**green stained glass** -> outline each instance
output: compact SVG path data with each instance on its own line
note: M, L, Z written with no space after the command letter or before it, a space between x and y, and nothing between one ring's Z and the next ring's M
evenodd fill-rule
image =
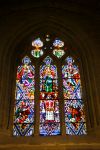
M58 51L58 49L54 49L53 52L53 53L56 57L60 58L65 54L64 50L59 49Z
M59 135L60 133L60 123L59 112L59 108L58 91L57 74L57 68L56 66L51 64L52 63L52 59L48 56L44 59L44 65L40 66L40 135L44 136L49 135Z
M35 56L33 57L38 58L43 55L43 51L42 50L38 50L36 49L31 51L32 56Z
M45 80L45 91L48 92L52 92L53 88L52 90L53 86L52 88L53 85L53 82L51 77L47 76Z
M61 58L65 53L63 49L60 49L64 46L64 42L58 39L56 39L53 43L54 48L53 53L56 57Z
M38 58L43 55L43 50L41 48L43 47L43 43L40 39L39 37L38 39L37 39L32 42L33 50L32 49L31 53L33 57Z

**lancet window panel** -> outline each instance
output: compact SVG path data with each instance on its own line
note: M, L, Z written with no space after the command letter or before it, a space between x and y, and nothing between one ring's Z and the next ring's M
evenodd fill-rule
M58 91L58 85L57 68L56 66L51 64L52 60L49 56L47 56L44 61L45 64L41 65L40 68L40 135L44 136L53 135L59 135L60 133L60 123L59 112L59 108Z
M13 135L16 136L30 136L34 134L34 101L35 83L34 77L35 75L35 68L32 64L31 66L31 61L27 56L23 58L22 63L17 69L16 83L15 98L15 103L14 112Z
M74 65L74 61L72 57L67 57L66 61L66 65L63 65L62 68L63 87L64 104L65 117L66 133L66 134L73 135L79 135L86 134L86 124L84 110L84 104L82 98L82 90L80 74L78 66Z

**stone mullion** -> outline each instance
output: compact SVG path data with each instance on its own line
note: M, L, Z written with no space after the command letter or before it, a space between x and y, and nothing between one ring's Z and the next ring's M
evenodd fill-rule
M62 73L62 66L60 62L59 62L57 66L58 80L58 92L59 106L60 114L60 118L61 132L62 135L66 135L65 121L64 107L64 103L63 92L63 86Z
M40 89L39 91L40 87L40 77L39 70L40 72L39 68L40 68L39 64L36 64L35 69L35 103L34 107L35 113L34 120L35 118L34 125L34 136L38 136L39 134L39 129L40 115L40 99L39 101Z

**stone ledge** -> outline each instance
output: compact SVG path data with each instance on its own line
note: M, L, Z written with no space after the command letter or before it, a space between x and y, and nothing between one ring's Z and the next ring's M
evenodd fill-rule
M11 150L18 150L16 149L21 150L23 148L25 150L100 150L100 142L99 144L95 143L87 144L88 143L81 144L83 143L77 144L70 143L68 144L56 144L58 145L49 144L35 145L36 146L32 145L24 144L19 144L21 145L14 144L0 145L0 150L4 149Z

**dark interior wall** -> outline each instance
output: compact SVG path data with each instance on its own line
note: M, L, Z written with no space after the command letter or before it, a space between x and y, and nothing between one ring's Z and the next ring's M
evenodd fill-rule
M43 36L48 33L54 36L59 37L65 41L66 45L76 56L80 57L82 63L83 73L84 88L86 92L84 94L85 101L86 107L87 121L88 133L89 135L99 137L100 135L100 109L99 111L100 105L100 68L99 70L100 64L100 52L99 50L100 46L99 42L100 36L100 28L99 30L100 22L100 17L98 7L99 9L99 2L97 6L94 2L94 6L92 3L90 5L88 4L77 2L76 4L63 1L56 3L58 2L53 3L53 1L43 2L37 1L39 2L25 3L21 3L20 6L16 0L16 6L12 2L7 5L2 4L0 12L0 18L1 16L0 25L0 84L0 125L1 137L3 136L5 131L10 137L12 128L12 120L14 100L15 81L17 60L24 54L24 50L31 41L32 37ZM96 141L99 142L99 140Z

